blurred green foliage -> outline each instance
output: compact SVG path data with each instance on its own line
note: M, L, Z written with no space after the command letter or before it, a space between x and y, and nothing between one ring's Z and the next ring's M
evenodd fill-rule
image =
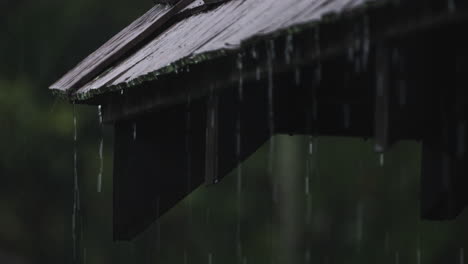
M83 262L99 264L114 263L314 263L462 263L468 235L466 212L453 222L427 222L419 220L419 183L420 145L415 142L401 142L382 157L372 152L372 143L360 139L296 137L280 136L263 147L238 169L216 186L200 188L132 242L112 242L112 181L111 128L100 129L96 107L76 106L75 115L78 121L77 168L80 180L83 224L83 239L79 252ZM0 263L72 263L73 154L73 106L54 98L47 89L50 84L153 4L150 0L141 1L105 0L59 1L1 0L0 33L0 161ZM99 141L103 136L105 144L103 192L98 193L96 189L99 166ZM310 143L314 153L309 153Z

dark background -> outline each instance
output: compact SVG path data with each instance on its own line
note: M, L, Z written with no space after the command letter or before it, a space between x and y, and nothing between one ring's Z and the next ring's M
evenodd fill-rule
M468 245L467 214L462 214L456 221L440 222L419 221L419 199L420 145L415 142L400 142L382 157L372 152L372 143L360 139L295 137L279 136L275 138L273 157L270 161L270 143L262 148L243 165L241 173L236 170L218 185L207 188L203 186L132 242L118 243L112 242L112 178L112 131L110 127L100 130L96 106L76 106L75 115L72 104L53 97L47 87L112 36L152 6L151 0L139 1L108 0L48 1L0 0L0 190L0 263L73 263L72 220L74 155L76 149L78 161L76 166L80 180L83 226L77 231L83 234L77 250L82 263L346 263L463 263ZM105 144L103 191L97 192L97 177L100 168L99 143L102 136ZM74 115L77 119L78 143L73 148ZM313 155L307 152L311 143L314 150Z

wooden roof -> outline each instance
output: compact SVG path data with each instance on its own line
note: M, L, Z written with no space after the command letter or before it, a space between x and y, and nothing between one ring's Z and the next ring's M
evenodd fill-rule
M312 23L321 19L324 15L351 10L367 2L375 2L367 0L233 0L220 5L211 5L198 8L203 4L202 0L184 0L172 7L157 5L102 46L49 88L71 100L87 100L94 96L108 92L135 86L146 80L153 80L162 74L178 72L173 66L183 64L194 64L207 58L207 54L239 49L243 42L258 36L266 35L298 25ZM186 15L173 19L187 9L197 10Z

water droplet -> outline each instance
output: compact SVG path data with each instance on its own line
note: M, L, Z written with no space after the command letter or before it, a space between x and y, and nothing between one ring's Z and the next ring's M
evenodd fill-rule
M212 264L213 262L213 257L212 253L209 253L208 256L208 264Z
M102 109L101 105L98 106L98 111L99 125L102 125L103 122Z
M133 124L133 140L135 141L137 138L137 126L136 122L134 123Z
M305 257L305 261L306 263L310 263L311 261L311 252L308 248L305 252L305 256L303 257Z
M274 110L273 94L274 90L273 75L273 70L274 48L274 42L270 40L270 47L268 51L268 58L267 62L268 72L268 108L269 130L271 135L273 135L274 131Z
M356 237L358 249L360 249L361 244L363 236L363 232L364 212L364 204L361 202L359 202L356 208Z
M456 5L454 0L448 0L448 8L449 12L455 12L456 10Z
M385 160L384 153L380 153L379 158L379 163L382 168L384 165Z
M363 28L363 32L362 51L362 62L364 70L367 69L369 57L370 49L370 36L369 23L369 19L367 15L364 17Z
M73 135L74 142L73 146L74 150L74 178L73 185L74 183L73 194L73 199L72 222L72 230L73 252L73 256L75 263L78 258L78 225L77 220L78 222L80 204L79 197L79 190L78 175L77 162L78 164L77 155L77 141L78 137L77 128L77 124L76 107L73 103L73 113L74 137Z
M121 89L120 92L121 95L124 95L124 89Z
M98 114L100 130L100 135L99 154L100 165L99 169L97 185L97 192L99 192L99 194L102 190L102 184L103 164L103 133L102 129L103 123L102 108L100 104L98 107Z
M464 248L460 248L459 257L459 262L460 264L464 264Z
M295 70L295 82L296 86L299 86L301 83L301 71L299 67L296 67Z
M388 254L390 250L390 236L388 230L385 234L385 250Z
M99 153L100 165L98 177L97 189L98 190L96 191L100 193L102 190L102 185L103 167L103 139L101 135L101 138L99 148Z
M344 127L347 129L349 129L351 124L351 108L349 104L345 104L343 107L343 111Z
M354 48L351 44L349 47L348 45L347 54L348 60L349 62L353 62L354 58Z
M293 35L289 34L286 38L285 53L285 61L288 66L291 62L291 55L293 51Z
M309 195L310 191L310 183L309 176L306 176L305 179L305 195Z
M457 131L457 155L459 159L463 158L465 154L466 148L466 140L467 128L466 123L468 123L464 120L462 120L458 122Z
M311 156L313 153L313 141L311 138L309 141L309 144L308 151Z
M442 161L442 170L443 175L442 183L445 191L449 189L451 185L450 172L450 158L446 152L443 156Z
M257 59L258 59L258 54L255 48L252 48L251 51L252 58Z
M237 62L237 68L239 72L239 77L238 92L239 100L242 101L243 99L243 64L242 60L243 58L242 54L239 53L238 55Z
M400 107L406 105L407 101L407 92L406 85L405 81L401 80L398 83L398 88L399 86L398 93L398 98Z
M421 264L421 250L422 249L418 248L416 253L417 263L417 264Z

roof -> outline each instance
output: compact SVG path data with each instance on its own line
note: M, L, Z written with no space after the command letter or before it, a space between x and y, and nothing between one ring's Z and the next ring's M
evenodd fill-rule
M202 1L184 0L173 7L157 5L133 23L119 33L54 84L50 88L59 94L65 95L72 100L87 100L94 96L109 92L133 87L145 81L157 79L160 75L177 72L177 68L197 63L213 56L218 56L240 48L244 42L259 36L267 36L277 32L315 23L327 15L352 10L369 2L375 2L367 0L233 0L222 4L210 5L203 5ZM187 10L196 10L169 23L170 18ZM196 9L202 5L206 8Z

